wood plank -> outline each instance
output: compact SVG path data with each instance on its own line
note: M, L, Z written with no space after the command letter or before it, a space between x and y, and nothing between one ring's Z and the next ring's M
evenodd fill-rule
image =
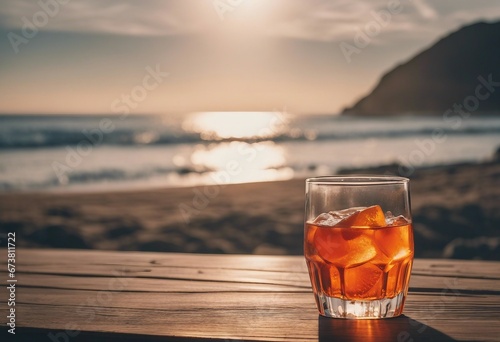
M224 294L215 298L201 294L186 294L179 296L152 296L148 300L139 294L116 294L116 305L99 306L89 304L88 299L95 299L95 294L76 293L77 298L88 298L79 305L66 305L65 301L73 302L75 298L72 294L62 297L56 306L49 301L54 298L49 296L46 305L34 304L19 304L20 315L31 322L30 327L57 329L62 327L81 330L143 334L189 337L202 337L235 338L271 341L291 340L292 336L298 340L309 341L316 340L320 322L316 309L309 296L297 294L290 295L256 296L252 294ZM446 311L435 313L435 306L430 304L436 299L432 296L424 295L414 295L408 304L406 315L418 323L413 322L424 331L419 332L416 326L412 328L416 340L447 340L453 338L469 340L488 340L487 336L498 336L498 317L490 311L479 311L479 315L470 318L470 312L464 312L462 308L483 307L489 299L484 297L480 302L475 297L466 302L448 304ZM386 328L374 327L383 330L370 336L376 340L391 340L386 337L395 335L394 329L401 331L409 328L408 322L399 319L392 325L383 322L379 323ZM370 328L363 324L348 323L355 326L361 335L366 337ZM339 332L325 329L326 333L338 338ZM342 330L343 336L353 332ZM332 328L338 327L340 323L334 322ZM452 329L452 333L444 334Z
M296 286L309 288L309 281L304 269L304 273L280 272L270 272L251 270L236 270L196 267L198 268L158 267L146 269L139 267L128 267L101 265L78 265L78 268L65 268L60 265L46 265L41 269L40 265L36 266L23 266L22 269L23 274L37 274L58 275L102 277L119 277L161 279L173 279L186 280L209 281L231 282L232 281L253 283L272 284L279 284L292 287Z
M138 341L152 341L161 336L173 341L228 339L259 341L387 341L395 340L432 341L472 340L495 341L500 335L500 262L441 260L416 260L404 316L396 319L369 321L336 320L319 317L315 306L303 257L297 256L196 255L188 254L58 250L18 250L17 321L21 334L29 340L50 341L49 333L64 333L65 329L75 327L82 332L69 340ZM0 300L5 303L6 293L1 291ZM0 276L7 277L4 270Z
M106 251L79 250L76 254L74 250L52 249L26 249L18 254L18 262L22 263L23 267L44 265L44 268L40 272L46 269L68 266L79 265L78 267L106 265L113 268L132 272L136 272L143 268L144 273L156 267L173 267L190 272L201 264L204 269L239 270L252 270L272 272L286 272L302 274L306 269L305 262L296 262L301 256L275 256L271 258L267 256L229 255L209 255L210 263L204 262L205 254L159 253L137 252L127 252L121 253ZM416 259L413 269L413 274L432 275L481 279L485 278L500 279L500 263L491 261ZM66 269L67 272L78 272L78 270L71 267ZM0 265L6 264L6 259L1 259Z
M62 289L89 290L99 291L100 290L120 290L128 292L156 292L163 293L172 292L176 293L183 292L290 292L310 292L310 287L299 287L275 284L256 283L240 281L198 281L191 279L183 280L168 278L144 278L122 277L118 278L99 276L95 277L91 276L85 276L87 277L50 274L20 274L17 278L22 287ZM0 272L0 278L4 278L7 276L4 272L5 276Z
M244 271L235 271L232 275L225 270L222 275L213 270L201 276L194 274L191 278L174 274L177 269L173 269L172 273L165 273L161 276L139 275L128 273L124 274L119 271L113 272L96 268L94 273L90 272L84 273L78 272L76 277L74 273L60 270L49 273L24 273L24 268L22 273L18 274L17 278L22 287L42 287L64 289L101 290L111 290L124 287L126 291L155 292L192 292L196 291L209 292L237 291L266 292L311 292L308 275L304 273L300 275L281 273L277 276L264 272L253 271L253 277L245 276ZM430 276L429 275L412 275L410 286L411 292L420 292L435 289L445 292L459 291L462 295L496 293L499 289L499 280L491 279L484 279ZM7 278L7 272L0 272L0 278ZM116 277L108 276L115 273ZM293 280L287 280L287 275Z
M42 253L34 255L32 250L27 250L27 255L30 259L30 263L23 263L23 272L27 273L65 275L146 278L158 278L186 280L229 281L276 284L310 288L305 262L296 262L302 258L296 256L293 262L287 257L274 257L231 255L204 255L203 259L209 261L204 263L202 268L196 263L197 255L183 254L181 259L178 254L124 252L90 251L81 251L82 255L75 255L66 251L56 250L52 254L45 250L38 250ZM425 260L415 260L412 276L411 287L416 288L430 287L445 288L449 286L463 290L472 289L489 291L498 289L497 282L500 278L500 263L471 261ZM67 267L67 265L78 265L78 267ZM23 251L22 258L27 257Z
M19 260L24 266L35 265L109 265L130 267L135 266L147 268L155 265L182 268L196 268L201 264L204 269L213 268L220 269L257 270L273 272L296 272L301 273L306 270L305 263L296 261L304 257L296 256L279 256L245 255L226 255L166 253L148 252L125 252L82 250L46 249L20 249L18 255ZM414 265L414 272L418 273L457 276L492 277L500 280L500 263L492 261L434 259L417 259ZM6 260L2 258L0 264L6 264Z

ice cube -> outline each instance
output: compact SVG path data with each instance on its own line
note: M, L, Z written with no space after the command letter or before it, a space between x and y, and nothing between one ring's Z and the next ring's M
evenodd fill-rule
M322 259L329 263L342 267L353 267L368 262L376 256L377 251L373 241L373 230L367 229L355 229L358 228L370 228L381 227L385 225L385 217L379 205L368 207L357 207L336 211L332 211L320 215L312 222L318 227L314 234L314 245Z
M386 212L391 214L389 217L386 213L386 219L385 219L387 227L388 226L399 226L406 225L410 223L411 222L402 215L397 216L393 216L391 212Z
M380 206L375 205L367 208L364 208L353 213L347 217L342 220L338 222L337 226L341 227L350 228L373 228L382 227L386 225L385 218L384 214Z
M348 240L347 244L349 247L349 253L343 261L343 265L347 268L362 264L367 262L371 260L376 256L377 252L372 240L372 236L373 232L369 231L361 230L363 234L353 239Z
M345 278L345 290L347 298L352 299L370 299L381 298L383 295L383 271L379 268L369 262L368 264L364 264L357 267L346 269L344 274Z
M345 239L343 232L350 229L339 228L341 229L320 227L316 231L314 238L314 244L321 258L330 263L342 268L353 267L367 262L374 258L377 252L372 240L373 231L363 230L356 230L361 234L351 239Z
M350 208L336 211L330 211L327 213L323 213L317 216L313 221L314 224L324 226L333 226L344 219L345 219L354 214L365 209L365 207L354 207Z
M328 227L319 227L316 231L314 237L314 245L319 254L321 258L330 263L334 263L336 264L349 253L349 246L342 237L341 230Z
M334 211L330 211L329 214L333 217L339 221L344 219L356 213L365 209L367 208L365 207L353 207L351 208Z
M374 232L374 241L379 249L385 256L391 260L398 260L405 257L410 254L413 249L413 238L411 228L408 224L408 221L403 217L406 226L397 225L388 227L383 229L379 229ZM399 215L397 219L401 220Z
M313 220L313 224L325 226L332 225L329 223L335 222L335 218L333 218L331 214L327 213L323 213L319 215Z

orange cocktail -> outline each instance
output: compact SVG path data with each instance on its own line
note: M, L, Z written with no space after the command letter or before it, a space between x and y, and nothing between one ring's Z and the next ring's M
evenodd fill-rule
M413 233L411 220L403 215L394 216L390 211L385 213L378 204L367 207L356 207L322 213L312 219L306 220L305 227L304 252L317 305L321 315L342 318L378 318L399 316L402 312L407 292L414 253Z

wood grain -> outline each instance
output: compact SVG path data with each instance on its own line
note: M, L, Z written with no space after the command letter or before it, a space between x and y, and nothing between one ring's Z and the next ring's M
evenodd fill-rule
M500 262L441 260L416 260L412 274L410 293L405 308L405 316L387 320L365 321L338 320L319 317L314 302L303 257L288 256L204 255L161 253L58 250L21 250L17 254L17 321L19 333L16 340L37 341L196 341L221 340L268 341L500 341ZM3 260L0 275L6 280L5 260ZM1 291L0 300L6 303L6 291Z

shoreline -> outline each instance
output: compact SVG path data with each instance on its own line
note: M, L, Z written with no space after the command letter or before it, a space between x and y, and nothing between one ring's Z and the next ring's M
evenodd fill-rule
M27 189L25 190L8 190L0 191L0 196L17 195L47 195L51 194L58 195L71 194L75 195L96 194L127 194L141 192L150 192L183 189L188 189L213 186L220 187L235 186L247 184L273 183L275 182L304 181L308 178L325 176L354 174L361 175L392 175L411 179L417 177L416 174L435 170L442 170L450 168L487 165L498 163L493 159L489 158L481 161L466 161L449 164L435 164L416 167L409 174L406 172L401 172L401 168L408 168L405 165L394 163L355 168L348 168L340 167L335 173L327 174L293 177L288 179L268 180L246 182L213 184L204 184L172 186L158 185L144 185L144 183L134 184L127 186L122 183L114 184L104 184L95 183L89 186L85 184L73 185L67 187L57 187L40 190ZM101 189L96 189L103 185L105 187ZM86 187L91 187L88 189L83 189Z
M304 195L304 178L284 181L235 184L216 187L206 186L91 193L0 193L0 223L2 234L12 230L17 233L20 247L70 248L205 253L302 255ZM416 257L482 259L500 259L500 161L490 161L485 163L465 163L419 169L410 177L416 252ZM344 170L340 173L391 173L396 164L383 167Z

